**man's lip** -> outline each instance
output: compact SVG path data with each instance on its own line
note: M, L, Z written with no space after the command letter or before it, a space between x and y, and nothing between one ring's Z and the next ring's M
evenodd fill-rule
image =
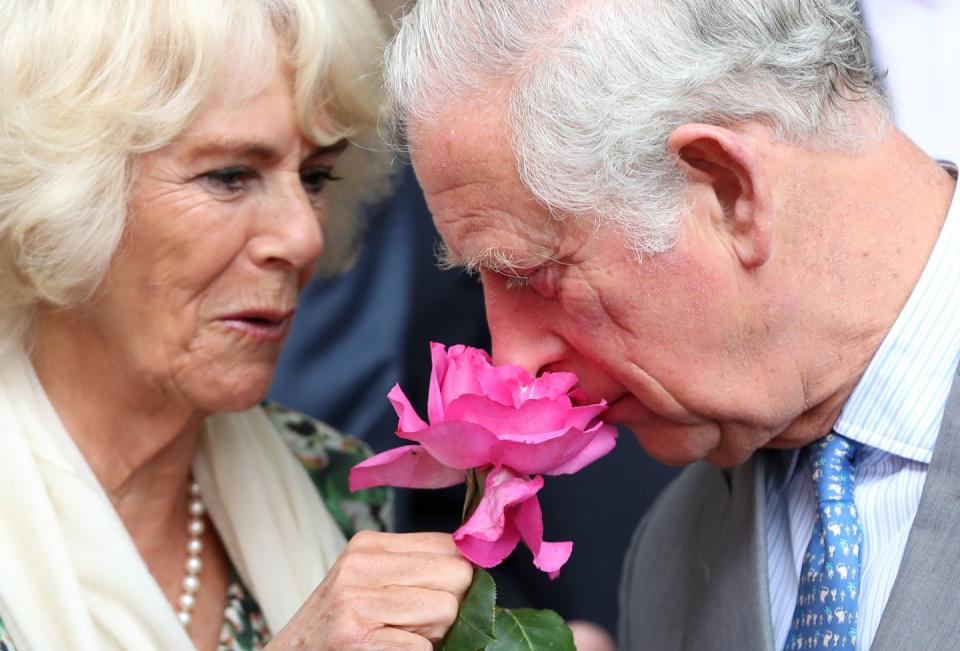
M606 399L607 405L608 410L612 409L615 405L630 397L630 394L624 393L610 399Z
M608 402L608 409L599 416L604 421L610 423L621 424L627 420L640 416L647 417L652 411L632 394L627 393L617 397Z

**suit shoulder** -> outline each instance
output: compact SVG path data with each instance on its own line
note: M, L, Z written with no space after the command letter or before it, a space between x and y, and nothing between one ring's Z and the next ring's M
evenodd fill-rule
M628 555L641 555L647 558L657 552L670 552L660 544L666 539L673 544L697 544L699 540L695 533L706 524L704 520L713 520L719 515L717 507L730 499L730 472L702 461L688 467L667 486L651 507L635 531Z
M670 649L681 648L684 612L682 605L703 585L702 569L698 560L708 537L726 510L730 499L730 472L701 461L685 469L660 495L637 527L625 558L620 589L620 642L623 649L650 648Z

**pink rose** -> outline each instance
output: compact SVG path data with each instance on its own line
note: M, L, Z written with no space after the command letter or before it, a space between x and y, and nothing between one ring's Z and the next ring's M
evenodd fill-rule
M418 443L387 451L353 467L350 477L351 490L384 485L418 488L441 488L464 482L467 470L476 469L478 478L485 478L483 495L470 517L453 535L462 554L481 567L494 567L509 555L521 539L533 553L535 566L555 577L572 552L572 542L544 543L541 509L536 494L544 484L541 475L572 474L607 453L615 446L616 429L597 419L607 403L574 407L570 394L578 379L571 373L545 373L536 379L515 365L492 366L487 352L457 344L446 351L440 343L431 345L433 367L428 402L429 425L419 417L398 385L387 395L399 416L398 436Z

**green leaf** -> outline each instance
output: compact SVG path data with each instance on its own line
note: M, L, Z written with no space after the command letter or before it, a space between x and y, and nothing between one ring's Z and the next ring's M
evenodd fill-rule
M490 574L481 568L475 568L473 581L460 608L457 618L441 646L441 651L480 651L495 640L494 631L494 617L496 594L495 584Z
M571 631L562 618L555 612L548 610L538 610L526 608L512 609L496 608L495 641L487 645L485 651L576 651Z

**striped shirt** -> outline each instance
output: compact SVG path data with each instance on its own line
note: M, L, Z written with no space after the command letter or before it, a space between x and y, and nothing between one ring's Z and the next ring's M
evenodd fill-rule
M871 646L900 565L919 502L950 389L960 358L960 192L956 192L939 238L910 297L844 407L833 429L862 444L855 480L855 500L861 519L863 538L857 650L867 650ZM793 616L803 556L812 534L816 512L814 490L805 456L798 450L782 452L770 468L767 480L767 548L772 620L776 649L783 649ZM956 166L943 164L956 177Z

